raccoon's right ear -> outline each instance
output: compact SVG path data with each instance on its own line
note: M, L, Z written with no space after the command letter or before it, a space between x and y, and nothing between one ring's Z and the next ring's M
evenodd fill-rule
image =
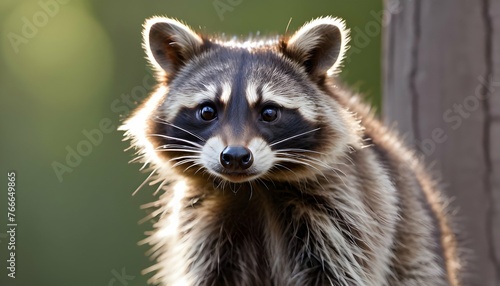
M172 74L179 70L188 60L200 52L203 42L202 38L194 32L191 28L176 20L168 18L158 17L154 17L147 20L144 25L143 35L144 41L143 46L151 63L159 70L163 70L168 74Z
M331 75L339 72L339 68L345 55L349 38L349 30L345 28L344 21L338 18L326 17L322 17L311 21L303 26L288 39L281 42L281 51L295 61L302 65L309 74L313 77L320 77L326 75Z

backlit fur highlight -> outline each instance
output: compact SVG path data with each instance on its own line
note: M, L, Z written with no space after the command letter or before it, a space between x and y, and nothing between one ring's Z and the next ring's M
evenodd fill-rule
M152 246L149 253L156 263L144 272L155 272L149 283L168 285L459 285L457 245L439 189L415 157L392 132L386 129L359 99L341 85L335 77L347 46L348 33L342 20L329 17L320 18L305 25L289 39L281 38L240 42L234 39L224 42L216 37L199 35L180 22L157 17L147 22L144 34L146 51L158 73L159 87L124 123L121 128L137 152L137 161L149 166L150 174L144 183L158 184L159 199L143 207L153 209L147 219L155 219L154 229L143 242ZM182 48L166 51L181 58L190 53L191 58L168 72L163 68L171 63L155 64L155 56L149 51L149 27L162 21L178 29L168 29ZM257 174L240 183L233 182L219 173L219 156L226 145L244 144L254 155L254 165L248 169ZM267 102L279 105L283 115L296 121L285 137L266 141L267 134L257 134L269 127L252 119ZM198 132L213 132L206 138L179 124L198 119L194 114L197 106L205 100L220 102L220 128L208 124ZM321 38L337 29L342 36L331 46ZM313 54L319 42L323 52L332 53L328 59L316 58ZM310 147L288 148L289 144L301 144L304 140ZM249 110L231 110L247 104ZM304 128L305 132L293 133L293 128ZM331 67L323 71L325 63L330 63ZM235 119L225 117L231 111Z

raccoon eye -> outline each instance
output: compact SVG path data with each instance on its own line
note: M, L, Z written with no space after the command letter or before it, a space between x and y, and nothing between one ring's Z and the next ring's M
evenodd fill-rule
M267 106L266 108L265 106L261 112L261 116L262 120L266 122L270 122L274 121L278 118L279 110L277 107L273 106Z
M210 121L216 118L217 117L217 113L214 107L210 105L204 105L200 108L200 112L199 113L201 118L206 121Z

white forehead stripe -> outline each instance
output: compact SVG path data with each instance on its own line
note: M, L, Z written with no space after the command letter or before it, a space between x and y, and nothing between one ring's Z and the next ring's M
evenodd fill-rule
M228 83L224 83L222 86L222 93L220 97L220 99L222 103L226 104L230 101L229 100L231 93L231 87Z
M314 103L304 94L300 92L295 92L287 87L272 86L268 84L264 84L262 87L262 102L273 102L285 108L290 109L294 109L298 110L301 115L306 119L310 121L315 121L317 117L316 107Z
M176 94L174 99L168 101L168 105L165 105L165 110L166 120L169 121L173 119L178 113L182 108L193 108L205 101L214 101L217 93L217 86L213 85L205 85L205 89L193 93L187 92L180 94Z
M185 107L191 108L195 107L204 101L214 101L215 98L217 93L217 87L214 85L205 85L205 90L201 90L197 92L181 94L176 95L175 102Z
M256 84L249 82L246 89L246 98L249 105L250 106L254 106L255 104L259 99L259 95L257 94L257 90L258 86Z

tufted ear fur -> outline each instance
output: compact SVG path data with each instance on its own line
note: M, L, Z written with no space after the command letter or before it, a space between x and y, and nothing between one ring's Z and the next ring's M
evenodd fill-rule
M349 40L349 30L345 28L344 21L337 18L327 17L323 17L311 21L303 26L289 39L282 42L282 52L303 66L312 77L318 77L326 75L331 75L337 73L347 49L347 44Z
M202 38L189 28L189 27L178 21L173 19L160 17L154 17L147 20L144 25L143 36L144 41L143 46L150 62L154 66L158 69L164 71L168 74L174 73L191 58L200 52L203 42Z

